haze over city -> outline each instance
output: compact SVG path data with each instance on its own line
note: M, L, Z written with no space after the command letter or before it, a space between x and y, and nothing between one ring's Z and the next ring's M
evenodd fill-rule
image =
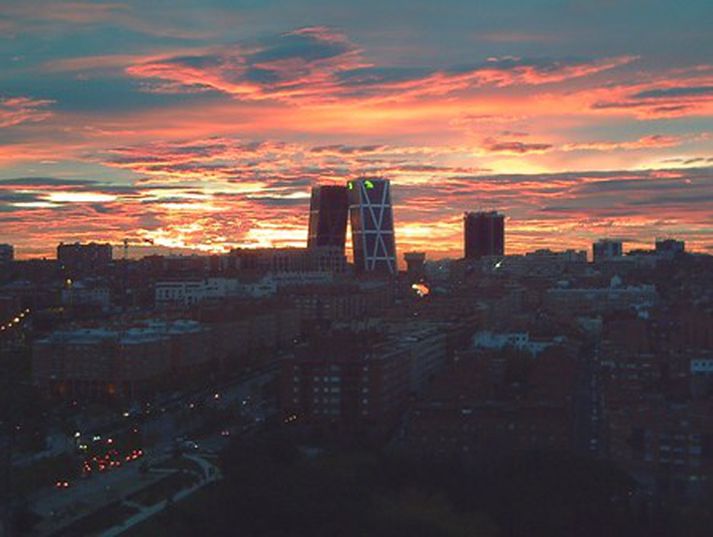
M3 240L14 243L17 258L52 256L58 241L132 242L131 256L155 252L223 252L235 247L304 246L311 185L340 183L363 174L391 179L395 229L400 251L423 250L432 258L462 254L462 212L497 209L507 216L509 254L539 247L586 248L599 236L623 238L628 249L651 244L656 237L674 236L685 240L689 251L713 251L713 194L711 120L713 113L713 7L708 1L612 1L391 2L289 1L54 2L5 0L0 8L0 223Z

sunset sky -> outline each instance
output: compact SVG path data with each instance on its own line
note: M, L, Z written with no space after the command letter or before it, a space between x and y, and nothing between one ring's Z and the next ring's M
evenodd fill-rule
M53 256L58 241L131 241L133 256L151 252L221 251L238 246L302 246L306 244L309 191L312 184L341 182L364 173L392 179L397 251L426 250L431 257L460 256L464 210L497 209L505 213L508 254L539 248L588 248L597 237L625 238L627 249L650 245L659 235L685 239L689 249L713 253L713 3L709 0L357 0L176 0L92 2L0 0L0 241L15 244L17 257Z

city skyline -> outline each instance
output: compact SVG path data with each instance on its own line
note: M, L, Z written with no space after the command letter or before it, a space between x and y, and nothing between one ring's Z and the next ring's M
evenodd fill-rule
M709 25L713 6L701 0L676 7L665 1L585 2L448 2L444 4L387 2L217 2L73 2L69 4L33 0L3 2L0 14L0 243L14 244L16 258L51 256L58 242L131 242L130 255L225 251L235 247L306 246L311 188L378 174L391 181L397 252L425 251L430 258L461 257L463 212L494 209L506 214L508 254L549 247L587 249L600 237L618 237L630 248L649 247L656 237L680 237L691 251L713 253L713 64Z

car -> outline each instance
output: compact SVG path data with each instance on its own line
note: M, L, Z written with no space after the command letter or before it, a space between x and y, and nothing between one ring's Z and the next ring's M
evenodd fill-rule
M195 441L189 440L185 440L181 445L181 446L184 450L193 451L197 450L199 449L199 445Z
M60 489L66 489L70 487L70 482L67 480L57 480L55 484L55 488Z
M228 437L232 434L231 433L229 429L223 429L220 434L224 437Z

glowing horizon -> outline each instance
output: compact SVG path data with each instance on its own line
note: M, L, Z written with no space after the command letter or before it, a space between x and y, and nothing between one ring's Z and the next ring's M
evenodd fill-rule
M462 254L462 212L495 208L506 215L506 253L520 253L541 248L589 250L596 238L620 237L633 248L650 247L657 236L685 239L689 250L713 253L713 46L706 23L713 14L711 3L693 0L682 7L651 3L643 16L639 0L618 2L529 0L473 3L454 0L435 5L417 0L407 10L398 2L311 2L270 0L265 3L175 0L170 11L140 1L59 3L45 0L9 0L0 12L0 242L14 243L18 258L52 257L58 242L97 241L119 245L127 237L134 245L132 256L145 252L217 252L236 247L306 246L309 191L313 184L341 182L362 175L379 175L391 180L398 257L408 250L425 251L431 259Z

